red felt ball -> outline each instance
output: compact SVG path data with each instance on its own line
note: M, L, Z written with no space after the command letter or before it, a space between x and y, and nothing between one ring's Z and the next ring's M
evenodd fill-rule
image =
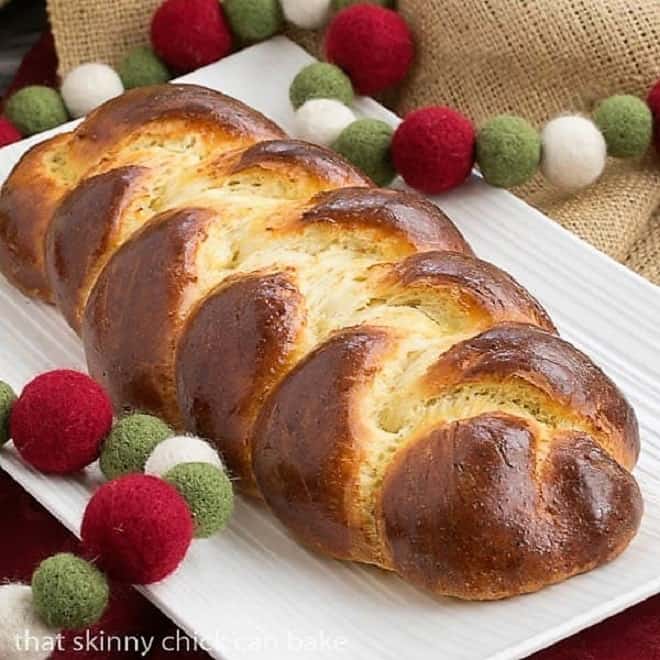
M660 79L653 86L650 90L647 97L647 102L654 116L660 116Z
M407 74L413 62L415 50L411 32L405 20L395 11L371 4L357 4L340 11L331 22L327 30L325 40L325 50L327 59L341 68L349 75L356 89L360 94L373 95L401 82Z
M15 126L6 118L0 116L0 147L14 143L21 139L21 134Z
M113 411L111 401L100 385L83 373L67 370L57 370L40 375L27 385L13 407L10 418L10 436L24 460L42 472L57 474L67 474L79 471L98 458L102 443L112 428Z
M475 159L475 132L471 121L451 108L445 107L428 107L410 113L400 125L394 135L391 150L394 166L409 186L427 194L437 194L462 184L471 172Z
M654 117L654 139L656 148L660 153L660 81L657 81L651 89L647 97L647 102Z
M88 558L97 561L101 569L117 580L134 584L149 584L160 581L172 573L182 561L192 540L194 529L192 516L186 501L172 485L157 477L139 474L133 474L106 483L94 494L87 507L83 518L81 534L84 553Z
M165 0L155 13L151 25L151 41L155 51L171 69L181 73L188 72L221 59L230 53L232 48L232 35L222 7L218 0Z

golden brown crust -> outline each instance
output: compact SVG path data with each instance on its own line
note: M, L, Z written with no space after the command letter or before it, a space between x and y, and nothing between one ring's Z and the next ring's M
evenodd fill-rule
M87 305L83 322L83 337L90 374L107 389L117 409L151 410L177 426L180 420L175 394L171 387L175 348L183 321L178 316L177 311L187 289L196 280L192 266L198 248L214 215L206 209L180 209L156 218L144 228L138 240L129 241L111 259L98 280Z
M500 414L479 416L441 427L402 450L388 468L380 503L383 531L396 571L426 589L463 598L495 599L535 590L597 566L618 555L634 535L641 519L642 499L635 480L589 437L564 435L555 439L542 474L535 479L535 431L519 419Z
M465 308L475 307L488 316L489 325L505 321L510 323L516 321L533 324L551 333L556 333L556 328L543 307L522 287L509 275L492 264L464 254L449 252L426 252L412 256L391 266L384 281L390 286L400 285L401 290L407 290L412 293L432 289L438 293L461 296L460 305Z
M296 342L305 320L304 302L292 278L288 273L237 275L208 296L190 317L178 347L176 363L178 401L185 427L203 437L214 438L232 474L241 479L241 489L257 494L251 467L251 436L253 423L264 402L264 395L291 367L296 356Z
M0 270L12 283L28 295L51 302L51 294L45 270L43 237L61 198L67 189L66 184L50 176L47 171L47 157L68 141L67 135L55 137L38 145L23 156L3 186L0 195Z
M394 232L407 240L414 249L420 251L443 250L472 255L472 250L451 220L436 206L417 193L378 189L366 190L346 188L322 194L314 200L315 205L302 216L303 223L317 223L330 222L344 227L363 226L380 228L390 232Z
M194 85L166 85L137 88L108 102L94 112L73 132L57 136L30 150L15 167L0 193L0 271L15 285L27 294L52 303L53 299L45 264L45 242L50 223L63 197L97 166L106 169L113 148L135 136L143 135L148 124L155 139L159 131L165 136L171 137L170 122L179 122L174 129L176 137L181 138L182 131L191 136L209 137L217 143L228 142L233 146L247 146L259 140L281 139L285 136L279 127L259 113L238 101L214 91Z
M80 331L80 318L88 289L90 272L111 248L113 235L117 233L123 211L147 172L146 168L127 166L92 177L82 182L63 200L54 216L48 232L46 254L47 271L55 302L71 327L76 331Z
M206 125L209 129L247 138L251 142L286 137L280 128L261 114L239 101L215 91L200 86L183 84L172 84L135 88L108 102L90 114L74 133L76 157L82 159L96 159L102 151L122 140L135 131L144 131L146 125L156 121L162 123L168 120L186 120L192 125Z
M373 561L374 557L362 529L360 518L356 519L354 503L357 497L361 452L362 429L352 410L355 394L370 382L378 367L379 359L388 348L388 335L381 329L364 327L338 334L299 364L266 403L254 429L253 468L259 488L273 512L305 543L337 558Z
M233 474L240 478L242 489L256 493L251 467L251 437L254 421L268 393L302 356L299 349L306 320L305 304L292 273L234 275L208 295L190 316L180 342L177 357L177 392L185 426L204 437L215 438ZM458 308L464 308L475 328L479 327L474 318L483 316L486 327L496 320L519 320L543 323L549 330L554 328L538 304L513 280L491 265L460 254L444 252L432 252L412 256L400 262L379 267L382 274L372 289L385 305L389 302L403 307L402 297L435 299L440 296L459 297Z
M315 175L320 179L331 184L335 187L358 186L373 186L373 182L337 153L321 147L296 140L286 140L272 140L258 143L242 152L236 164L231 168L230 173L236 174L257 166L272 171L278 171L291 175L292 170L298 168Z
M583 418L604 445L605 450L628 469L633 469L639 454L639 436L637 420L634 411L612 381L585 355L567 342L531 326L514 324L498 326L474 338L458 344L440 358L428 373L424 387L432 392L445 391L466 383L522 381L541 393L556 405Z
M558 428L543 432L538 421L495 411L455 421L431 420L431 430L423 417L408 437L401 437L397 448L386 462L384 476L370 483L374 523L365 509L359 471L369 447L370 424L362 413L380 372L388 362L395 336L381 329L361 327L335 336L295 368L269 398L256 425L253 464L258 486L272 510L302 541L334 557L377 563L432 591L464 598L493 599L533 591L609 561L625 548L638 528L642 511L641 495L633 476L602 447L600 441L581 431ZM488 332L528 337L542 347L541 335L553 349L538 350L539 369L567 368L583 359L580 353L555 336L527 326L512 326ZM423 380L430 400L449 398L453 380L441 384L435 365ZM577 391L593 382L593 374L579 370L571 374ZM497 357L484 350L482 360ZM501 352L507 353L506 339L502 339ZM370 526L376 525L376 541ZM564 352L559 364L553 361Z

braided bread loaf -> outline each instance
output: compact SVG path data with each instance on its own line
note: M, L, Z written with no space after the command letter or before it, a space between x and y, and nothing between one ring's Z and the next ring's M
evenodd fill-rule
M28 152L5 183L0 201L0 265L4 274L26 293L56 303L84 343L91 374L107 387L117 407L149 410L190 431L214 439L243 490L263 497L276 515L305 543L334 557L376 564L434 592L472 599L493 599L531 591L607 562L625 548L638 527L643 503L630 471L637 459L639 442L635 415L619 391L588 358L560 338L540 305L508 275L475 257L459 232L437 207L415 194L378 189L337 155L317 147L287 139L273 123L241 104L204 88L172 85L134 90L96 110L76 131L53 138Z

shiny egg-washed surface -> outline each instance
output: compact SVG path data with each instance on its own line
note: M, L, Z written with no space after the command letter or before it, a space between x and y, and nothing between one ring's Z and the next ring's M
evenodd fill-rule
M494 599L531 591L600 565L621 553L636 532L643 509L639 489L631 474L640 447L635 415L617 388L587 357L561 339L541 306L505 272L476 258L454 225L437 207L416 194L379 189L338 156L325 149L287 139L275 125L245 105L202 87L172 85L134 90L98 109L74 132L51 139L26 154L3 187L0 203L0 268L25 293L55 303L82 338L91 374L108 388L117 409L150 410L184 429L213 439L244 491L259 496L301 541L328 555L380 565L435 593L471 599Z

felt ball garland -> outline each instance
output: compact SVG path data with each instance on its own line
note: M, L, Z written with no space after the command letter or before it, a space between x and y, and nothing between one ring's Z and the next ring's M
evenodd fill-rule
M45 559L34 572L31 585L0 585L0 658L9 659L28 657L45 660L50 654L30 656L15 648L15 637L27 627L33 636L49 638L65 630L78 630L96 624L104 614L109 600L108 578L130 584L147 585L164 579L178 568L194 538L208 538L226 527L233 511L233 486L215 449L198 437L176 435L161 419L142 413L125 414L112 428L112 406L106 392L87 375L71 370L58 370L40 375L27 384L18 398L11 387L0 380L0 446L11 438L23 459L41 471L64 474L84 469L100 456L101 471L110 479L93 494L84 512L81 530L83 558L65 552Z
M650 109L654 119L654 142L657 151L660 151L660 81L657 81L649 92L647 98L647 103Z
M594 183L601 175L606 165L607 149L605 139L593 121L578 115L569 115L555 118L546 124L541 133L542 150L541 171L546 179L557 188L568 191L581 189Z
M511 188L529 181L539 170L551 185L570 193L597 182L605 167L607 157L635 158L644 154L653 139L660 152L660 81L651 88L645 101L631 95L616 95L604 100L594 109L593 118L574 116L552 118L539 131L521 117L503 115L489 119L476 132L469 119L450 107L426 107L410 113L386 143L384 127L360 123L351 107L355 93L374 95L402 82L409 72L415 53L414 39L406 20L394 10L394 0L223 0L164 0L153 15L150 32L151 46L136 47L122 59L116 71L101 63L85 63L67 74L60 91L35 85L13 93L5 107L6 118L0 117L0 147L27 136L58 126L70 117L80 117L126 89L168 81L172 72L185 73L229 55L235 45L244 46L264 40L281 31L287 22L302 29L319 29L327 24L324 42L325 61L307 66L297 75L290 88L297 137L326 146L334 146L381 185L387 185L399 173L409 186L427 194L439 194L462 184L476 165L486 182L497 187Z
M32 590L30 586L19 584L2 584L0 588L0 620L4 625L0 626L0 659L5 660L49 660L53 648L48 646L47 640L51 640L58 631L50 627L42 621L34 606ZM24 636L26 629L36 642L27 650L16 642L17 636Z
M595 183L604 171L608 156L623 158L641 156L649 146L653 135L660 151L660 81L651 89L646 102L631 96L615 96L605 100L596 109L593 120L579 115L560 116L549 121L540 133L522 117L501 115L488 120L477 133L469 119L449 107L433 106L410 112L400 124L387 145L379 131L365 131L361 117L346 125L352 111L348 93L343 91L340 99L328 85L316 84L313 88L313 98L298 107L301 83L310 68L309 64L295 77L290 90L292 103L296 109L294 124L298 138L324 145L330 145L380 185L387 185L397 173L412 187L426 194L438 194L463 184L474 165L478 166L486 182L493 186L509 188L524 184L540 171L550 184L566 192L574 192ZM388 164L395 168L386 175ZM373 156L379 154L378 167ZM327 136L336 136L334 141Z

